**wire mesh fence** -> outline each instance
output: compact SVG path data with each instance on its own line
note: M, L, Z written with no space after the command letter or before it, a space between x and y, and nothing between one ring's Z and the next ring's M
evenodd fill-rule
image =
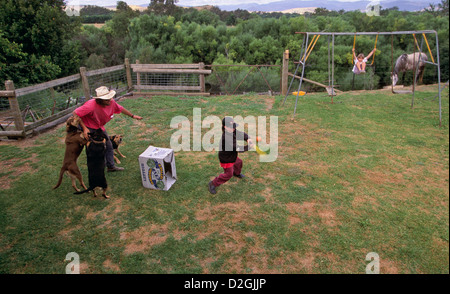
M67 77L10 91L0 90L0 121L1 131L14 131L21 134L35 133L62 122L78 107L87 100L96 95L95 90L102 85L116 91L118 97L125 95L133 86L136 94L143 90L147 93L162 95L166 94L217 95L232 95L250 92L263 93L276 93L281 91L281 66L265 65L256 65L246 66L234 65L230 66L212 65L208 66L211 70L205 68L204 63L180 65L144 65L138 64L130 65L126 59L125 65L119 65L107 68L88 71L84 68L80 68L80 73ZM15 109L11 109L11 99L14 100Z
M16 96L22 115L22 119L26 125L49 117L74 106L82 103L86 100L84 99L80 76L78 75L66 82L62 81L53 86L45 83L40 85L17 89L16 92Z
M199 83L199 79L198 75L190 74L163 74L145 73L141 73L140 76L141 80L140 81L141 84L149 85L170 86L197 86ZM134 82L137 84L137 74Z
M127 80L126 69L124 65L115 66L98 70L94 70L86 72L87 78L91 95L95 96L95 89L102 86L106 86L111 90L115 90L117 94L115 95L121 96L127 93L128 87Z
M165 73L133 73L133 85L135 85L135 88L141 90L145 90L150 93L153 91L164 92L170 93L174 90L197 91L200 84L200 78L198 74L174 73L175 74Z
M44 128L44 125L49 124L54 121L58 123L65 120L72 112L76 108L95 95L95 89L101 86L105 86L116 91L118 97L124 95L129 90L126 69L124 65L120 65L112 67L90 71L80 70L80 74L76 74L71 76L47 82L22 88L16 89L12 97L2 96L0 100L0 121L1 131L9 131L14 130L26 132L35 132L35 129ZM11 110L11 103L8 99L13 99L17 106L17 111ZM19 130L17 124L18 117L23 123L23 130Z
M205 75L211 74L211 71L204 68L205 67L203 63L190 64L143 64L137 63L129 66L132 68L133 72L132 78L135 92L144 95L153 95L157 94L162 95L208 95L210 94L205 92Z
M7 97L0 97L0 112L4 111L9 110L10 107L9 102ZM0 91L1 91L5 90L4 86Z

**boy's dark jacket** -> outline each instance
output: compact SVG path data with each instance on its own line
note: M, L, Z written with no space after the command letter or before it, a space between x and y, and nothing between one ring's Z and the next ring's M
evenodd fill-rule
M242 140L247 141L249 137L245 132L242 132L235 129L233 133L230 133L226 131L223 131L222 136L220 142L218 155L220 163L233 163L237 160L238 152L248 151L249 145L242 146L238 146L236 140Z

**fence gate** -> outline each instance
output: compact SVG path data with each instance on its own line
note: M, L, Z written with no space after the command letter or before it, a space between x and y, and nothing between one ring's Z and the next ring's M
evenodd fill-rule
M206 70L203 63L193 64L140 64L136 60L136 64L132 64L133 75L134 95L181 95L208 96L211 94L205 91L205 75L211 74L211 70Z

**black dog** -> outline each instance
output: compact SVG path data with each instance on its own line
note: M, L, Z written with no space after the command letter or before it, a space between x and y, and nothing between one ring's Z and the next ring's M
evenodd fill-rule
M89 184L89 188L85 190L78 192L73 193L76 194L81 194L86 192L93 191L95 198L97 195L95 189L97 187L101 187L103 191L102 195L107 199L110 197L106 195L107 183L105 175L105 165L106 141L107 137L100 128L92 132L89 133L89 140L87 144L86 150L88 171Z

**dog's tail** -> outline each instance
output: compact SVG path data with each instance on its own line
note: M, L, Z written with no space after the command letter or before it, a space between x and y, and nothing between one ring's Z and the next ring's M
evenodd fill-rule
M74 192L74 194L77 194L75 195L86 193L91 191L94 190L95 187L89 187L88 189L80 191Z
M62 182L63 176L66 169L63 166L60 171L60 173L58 183L52 188L54 189L58 188Z

